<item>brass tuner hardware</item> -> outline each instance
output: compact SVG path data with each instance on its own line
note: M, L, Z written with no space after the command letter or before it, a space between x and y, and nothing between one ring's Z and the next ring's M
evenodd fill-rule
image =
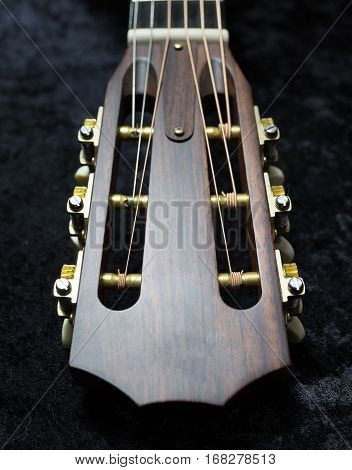
M283 268L284 276L287 278L296 277L294 278L299 277L299 275L298 268L296 263L292 263L288 264L283 264Z
M149 126L144 126L146 127L134 129L133 127L129 126L120 126L117 130L117 135L118 139L123 140L137 139L141 136L142 140L148 140L153 133L153 129Z
M126 275L119 272L117 273L103 273L100 278L101 286L107 288L123 289L126 288L134 288L138 289L141 287L142 279L142 274L130 274ZM260 283L260 275L256 272L237 272L235 273L222 273L218 275L218 280L220 285L225 288L233 288L258 286Z
M126 275L122 273L118 272L117 274L113 273L106 273L101 275L100 279L102 287L111 288L123 289L126 288L141 288L142 274L130 274Z
M277 144L280 138L280 132L278 127L274 123L273 118L261 118L259 110L255 105L254 110L257 127L259 141L261 152L261 156L263 164L269 164L277 162L278 159Z
M286 322L290 322L294 316L302 314L303 306L302 297L305 293L305 284L303 279L299 275L298 266L294 263L286 264L282 264L282 258L279 250L275 250L278 271L282 298L282 301L284 305L286 318Z
M83 126L79 129L78 134L78 140L81 144L81 148L80 161L82 165L95 165L97 155L97 151L99 146L104 107L100 107L98 111L97 119L88 118L84 121Z
M114 209L115 208L134 208L138 205L140 209L141 208L146 209L148 205L148 197L147 195L135 196L130 196L119 194L114 194L110 196L110 202Z
M283 186L271 186L269 177L268 173L264 173L264 179L265 183L272 226L273 233L275 238L279 235L285 234L289 232L290 227L289 220L289 214L292 209L292 203L290 197L286 195L285 190Z
M61 270L61 274L60 278L63 279L70 280L74 279L74 277L76 269L76 265L63 265L62 269Z
M207 135L210 140L219 140L223 139L224 134L227 139L237 139L239 138L241 133L240 128L238 125L232 125L231 127L225 124L224 125L224 131L222 131L221 125L220 125L216 127L210 126L212 127L207 127Z
M249 195L244 193L240 193L235 195L234 193L223 193L218 196L214 195L211 196L211 204L214 209L218 208L218 198L219 200L220 207L224 207L234 209L237 207L249 207Z
M185 132L184 128L179 126L178 126L174 128L174 133L176 137L180 137L184 136Z
M235 273L224 273L218 274L218 280L221 287L228 288L237 288L242 286L247 287L256 287L260 285L260 276L258 272L237 272Z
M236 194L236 197L234 193L223 193L218 196L214 195L211 196L211 204L214 209L218 208L218 199L219 201L220 207L225 207L230 209L234 209L237 207L249 207L249 195L244 193ZM110 196L110 201L111 205L115 208L136 208L138 204L139 208L147 209L148 204L148 195L134 196L130 196L119 194L114 194Z
M120 126L117 130L117 137L121 140L126 140L137 139L141 136L142 140L148 140L151 134L153 134L153 130L150 126L146 126L142 128L135 129L130 126ZM223 134L228 139L236 139L240 137L240 128L238 125L234 125L229 128L225 123L224 128L224 132L222 131L221 126L213 126L207 127L207 135L210 140L219 140L223 139ZM184 135L184 131L182 127L175 127L174 132L177 137L181 137Z
M53 293L55 298L58 300L58 308L57 306L58 315L62 317L70 318L74 312L77 301L78 295L80 278L83 258L83 251L79 251L76 265L64 265L61 271L60 278L56 280Z
M71 197L68 199L67 206L67 211L70 216L69 232L72 239L78 247L82 247L85 240L86 231L89 217L94 177L94 173L90 173L87 186L76 186Z

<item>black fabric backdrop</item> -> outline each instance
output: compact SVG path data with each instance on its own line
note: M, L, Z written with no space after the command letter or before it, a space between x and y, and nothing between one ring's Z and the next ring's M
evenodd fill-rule
M67 356L60 343L61 321L56 317L51 288L62 264L75 260L67 242L67 218L65 202L72 188L78 150L75 133L86 113L73 93L93 115L103 101L106 84L125 49L128 14L127 2L77 0L73 1L5 0L11 14L0 4L1 74L0 78L1 226L0 320L1 336L0 443L8 448L152 449L156 448L299 449L348 448L352 442L351 427L351 347L350 294L351 276L350 243L352 228L351 165L349 137L352 119L351 93L352 43L351 11L347 11L300 69L302 63L345 7L347 0L331 2L292 0L278 2L228 1L228 20L234 54L252 85L256 103L264 110L285 86L269 110L282 127L281 165L286 171L296 210L291 237L297 251L297 259L308 286L304 319L308 336L302 345L292 348L294 380L287 372L271 391L230 409L140 410L120 402L112 394L90 391L76 385L66 365ZM29 39L16 21L28 32Z

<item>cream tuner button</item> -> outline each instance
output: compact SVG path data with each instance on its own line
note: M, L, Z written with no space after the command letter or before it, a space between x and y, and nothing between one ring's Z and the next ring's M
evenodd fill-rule
M273 186L280 186L284 184L285 178L283 171L278 167L274 165L269 165L267 169L267 173L269 174L270 184Z
M286 238L282 236L278 236L275 242L275 247L280 251L282 259L283 264L292 263L295 257L295 253L294 249L291 244Z

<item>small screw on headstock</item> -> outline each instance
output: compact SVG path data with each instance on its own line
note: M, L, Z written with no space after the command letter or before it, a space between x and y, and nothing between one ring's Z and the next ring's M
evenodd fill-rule
M68 279L61 278L57 280L55 284L55 288L58 294L64 296L70 294L72 288L71 283Z
M298 277L293 277L289 282L288 284L288 288L292 295L298 295L302 293L304 289L304 282L302 278Z
M175 126L174 131L175 136L180 137L182 137L185 133L185 132L184 128L180 127L176 127Z
M80 211L83 207L83 199L79 196L73 195L69 200L69 206L72 211L76 212Z
M94 134L93 128L85 125L80 128L80 134L83 139L88 140L92 138Z
M277 126L273 124L266 126L264 130L267 137L272 139L277 137L279 131Z

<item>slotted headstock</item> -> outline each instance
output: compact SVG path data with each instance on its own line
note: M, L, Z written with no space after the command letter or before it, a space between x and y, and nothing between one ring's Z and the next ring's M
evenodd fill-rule
M70 220L70 235L80 249L77 265L64 267L54 289L60 315L65 317L64 338L68 345L73 330L70 364L75 370L98 377L115 386L140 405L169 401L190 401L222 405L248 384L289 364L287 324L293 341L300 340L304 331L299 320L304 284L293 261L293 250L284 236L289 230L288 214L293 206L283 186L283 175L274 164L278 157L276 145L281 133L271 119L263 119L253 104L250 87L227 46L228 34L221 23L220 1L172 2L148 2L148 20L159 18L152 36L144 15L141 27L133 3L129 48L108 85L104 108L100 109L97 120L88 119L78 134L82 149L80 159L82 166L77 175L80 183L67 203ZM117 267L114 246L117 230L108 223L117 211L123 217L129 212L132 220L130 239ZM121 194L118 176L123 142L128 142L135 155L134 173L130 193ZM141 269L133 272L135 235L141 213L146 219L141 245L143 252ZM243 220L246 231L245 249L239 241L229 244L229 234L243 232ZM134 289L138 296L127 308L119 299ZM181 6L181 26L173 23L173 15ZM220 188L218 176L226 171L226 186Z

